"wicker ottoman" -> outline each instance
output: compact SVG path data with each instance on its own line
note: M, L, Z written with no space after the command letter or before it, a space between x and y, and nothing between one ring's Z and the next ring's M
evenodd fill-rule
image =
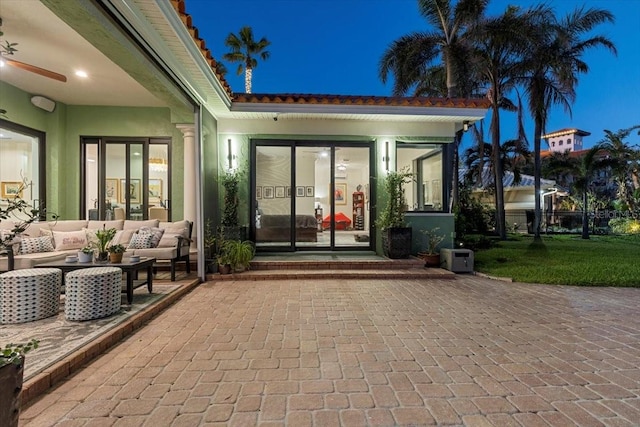
M56 315L59 311L62 276L62 270L54 268L40 268L38 269L27 269L15 270L0 274L0 324L19 323L27 322L41 319Z
M65 317L69 320L88 320L106 317L119 311L121 303L122 271L119 267L96 267L77 270L67 273L65 280L66 287L65 294Z

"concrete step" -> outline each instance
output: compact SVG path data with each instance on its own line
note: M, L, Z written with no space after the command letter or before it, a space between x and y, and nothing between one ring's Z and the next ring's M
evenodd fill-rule
M421 279L455 279L455 273L439 268L423 268L391 269L386 270L380 269L313 269L305 270L290 268L278 270L270 269L254 270L250 270L239 273L223 274L217 273L207 275L207 280L218 281L225 281L229 280L236 281L289 280L299 280L303 279L310 280L327 280L332 279L347 280L370 279L406 279L410 280Z

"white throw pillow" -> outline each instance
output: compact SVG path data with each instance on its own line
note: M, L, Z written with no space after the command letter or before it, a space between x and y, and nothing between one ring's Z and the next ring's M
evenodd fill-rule
M51 252L54 250L51 237L45 236L40 236L42 237L28 238L23 238L20 243L20 254L27 254L47 252Z
M128 249L146 249L151 248L152 243L153 235L152 233L135 233L132 237L129 243Z
M148 227L141 227L138 232L139 233L148 234L152 234L151 247L153 248L158 246L162 237L164 233L164 229L153 227L154 228Z
M84 230L79 231L61 232L53 231L53 239L56 251L62 251L67 250L80 249L88 245L88 241L87 236Z

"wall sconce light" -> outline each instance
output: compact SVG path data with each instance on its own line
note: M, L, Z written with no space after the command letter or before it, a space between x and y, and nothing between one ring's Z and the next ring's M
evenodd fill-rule
M389 169L389 159L390 161L389 154L389 141L385 141L385 154L383 157L383 161L385 165L385 169L388 173Z
M466 132L469 130L470 122L468 120L464 120L466 121L463 121L463 131Z
M228 168L229 170L233 169L233 160L237 159L236 158L236 157L232 152L232 140L230 139L229 138L227 142L228 144Z

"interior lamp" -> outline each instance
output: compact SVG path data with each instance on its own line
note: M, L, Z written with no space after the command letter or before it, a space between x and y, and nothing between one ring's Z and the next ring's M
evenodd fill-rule
M168 164L166 159L162 158L150 158L149 161L149 168L151 171L158 172L166 172L168 168Z

